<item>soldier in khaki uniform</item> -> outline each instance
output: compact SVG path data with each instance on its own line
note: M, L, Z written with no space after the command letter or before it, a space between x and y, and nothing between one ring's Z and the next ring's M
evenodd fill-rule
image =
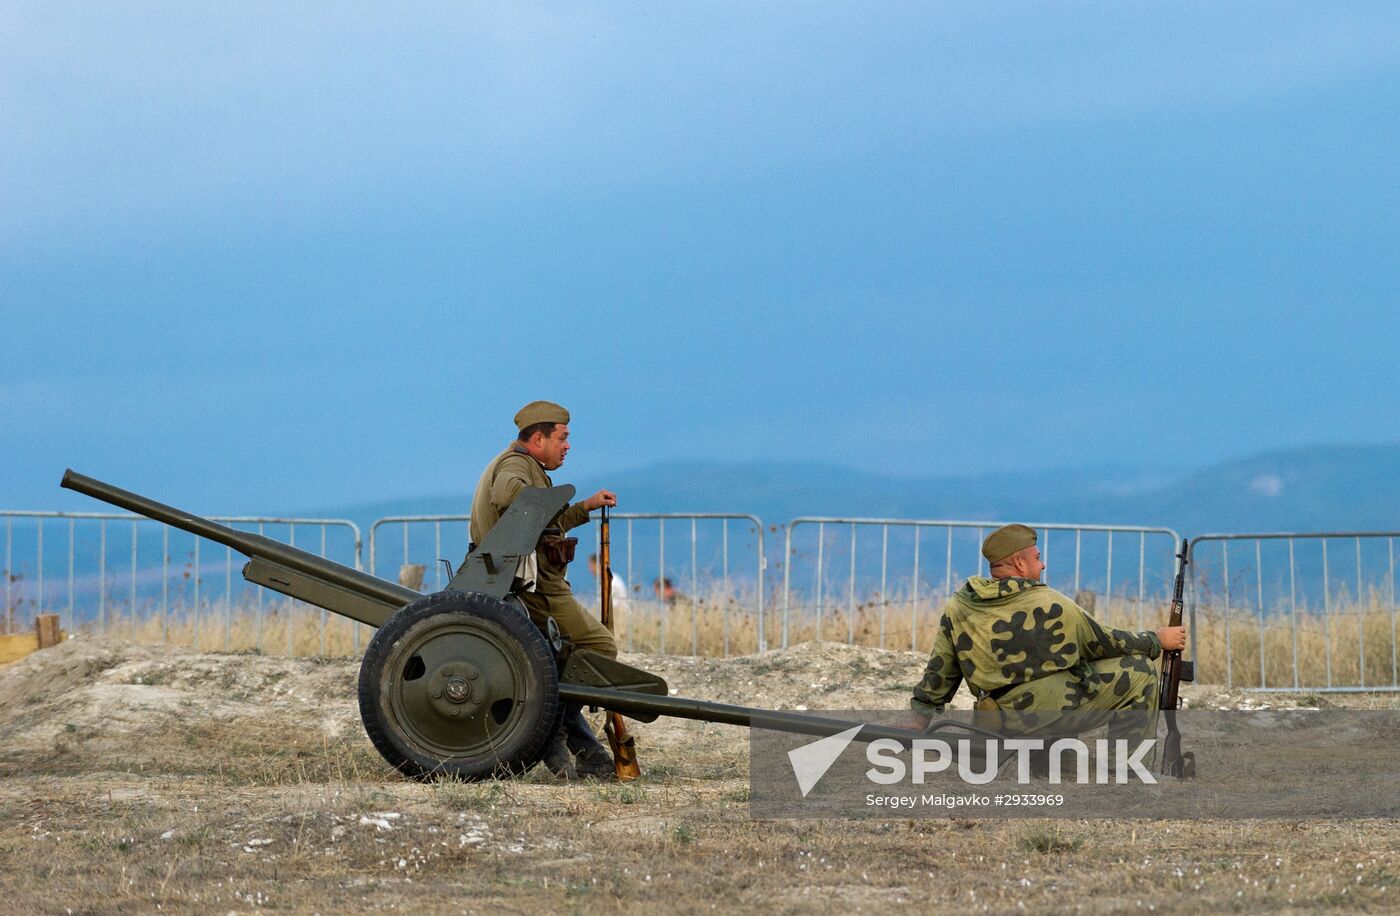
M1110 721L1110 738L1155 737L1156 714L1133 717L1130 734L1113 735L1112 713L1118 709L1155 713L1157 705L1157 670L1153 662L1163 650L1185 647L1184 627L1163 627L1153 632L1135 632L1103 627L1070 599L1039 581L1046 565L1041 561L1035 530L1023 525L1008 525L991 533L981 549L990 564L990 577L973 576L948 600L922 681L914 690L911 704L917 723L926 726L930 716L941 711L965 679L981 710L1034 711L1084 711L1090 714L1076 717L1076 725L1088 728L1096 719ZM1023 724L1030 725L1035 716L1021 716Z
M560 468L569 450L569 411L549 401L534 401L522 408L513 418L519 434L514 441L488 464L476 488L471 510L470 535L473 542L480 543L524 488L553 486L548 472ZM617 650L613 635L575 599L566 576L567 565L542 548L534 554L533 587L516 593L536 625L544 629L552 617L562 633L574 644L615 658ZM599 742L577 704L567 704L563 729L544 760L554 773L569 779L577 775L606 776L613 774L612 756ZM546 530L545 537L555 536L588 522L591 510L618 504L614 492L601 490L586 499L563 508Z

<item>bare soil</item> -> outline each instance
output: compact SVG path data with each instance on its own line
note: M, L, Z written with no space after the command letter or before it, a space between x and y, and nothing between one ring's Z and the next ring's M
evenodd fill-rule
M359 661L217 654L79 638L0 669L0 880L6 912L344 912L413 907L423 912L589 912L626 906L640 913L748 909L770 912L925 910L939 905L981 911L1391 910L1400 907L1400 846L1394 821L980 821L976 820L758 821L748 816L747 732L728 726L668 719L637 726L645 777L630 784L560 784L541 772L506 782L418 784L401 779L381 761L362 732L353 695ZM631 655L626 660L664 675L682 696L783 709L902 708L925 660L911 653L810 643L787 650L724 660ZM1387 698L1252 695L1203 686L1187 693L1188 704L1213 708L1392 704Z

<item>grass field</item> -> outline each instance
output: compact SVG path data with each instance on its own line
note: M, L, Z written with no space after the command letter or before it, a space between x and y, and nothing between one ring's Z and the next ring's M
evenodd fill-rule
M357 660L191 652L80 637L0 670L0 868L8 912L346 912L410 907L426 912L762 911L799 912L906 910L1157 912L1394 909L1400 855L1391 821L987 821L956 819L857 821L755 821L748 814L747 733L730 726L667 719L637 726L645 775L638 783L566 785L540 772L509 782L418 784L402 780L383 763L363 736L353 699ZM726 660L634 655L629 660L665 675L684 695L781 707L899 708L922 663L920 654L810 643L783 651ZM1240 695L1196 689L1193 705L1230 706ZM1382 697L1297 697L1305 705L1389 702Z
M1400 674L1396 609L1376 593L1363 602L1335 603L1328 615L1310 609L1266 615L1263 620L1247 611L1198 607L1192 649L1204 681L1246 687L1395 686ZM359 628L361 649L373 631L313 607L278 600L263 607L205 605L197 615L182 607L164 616L143 607L134 619L126 608L113 609L105 632L144 644L167 643L210 651L258 651L283 655L342 655L356 652L355 631ZM618 644L630 651L656 653L664 649L667 653L713 657L748 654L758 650L758 620L752 595L711 593L696 603L686 599L673 606L634 600L618 621ZM858 604L853 615L847 608L826 608L819 619L812 608L793 609L787 628L789 645L821 639L870 647L928 651L942 603L891 602ZM1167 607L1162 603L1106 602L1100 596L1092 613L1104 623L1131 629L1154 628L1165 622ZM783 644L782 609L771 602L766 614L767 645L776 648Z

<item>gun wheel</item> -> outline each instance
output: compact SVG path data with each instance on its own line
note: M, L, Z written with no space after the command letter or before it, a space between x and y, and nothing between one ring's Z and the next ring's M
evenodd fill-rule
M523 774L543 756L561 715L556 664L545 638L524 613L488 596L474 593L442 592L423 597L398 611L377 631L362 661L359 679L359 697L362 720L370 740L385 759L408 777L423 779L442 777L473 779Z

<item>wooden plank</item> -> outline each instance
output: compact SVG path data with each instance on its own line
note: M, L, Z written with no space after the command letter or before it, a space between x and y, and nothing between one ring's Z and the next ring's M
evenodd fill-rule
M60 643L63 638L59 625L59 616L55 614L44 614L36 616L36 626L38 645L40 649L52 647Z

